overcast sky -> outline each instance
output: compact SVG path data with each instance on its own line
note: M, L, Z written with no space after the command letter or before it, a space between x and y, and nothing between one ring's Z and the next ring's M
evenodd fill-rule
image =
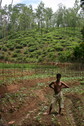
M74 6L75 0L13 0L13 4L22 3L26 4L27 5L32 5L34 10L36 7L37 9L38 4L42 1L45 5L45 7L51 7L55 13L56 9L57 10L59 2L60 3L61 3L67 7L67 8L72 7ZM12 4L11 3L12 0L2 0L2 5L8 4Z

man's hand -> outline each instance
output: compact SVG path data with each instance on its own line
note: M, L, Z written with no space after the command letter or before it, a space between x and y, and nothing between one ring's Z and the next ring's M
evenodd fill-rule
M53 82L49 84L49 87L53 89L55 88L51 85L53 85L55 83Z
M61 82L64 87L65 88L69 88L69 87L66 83L62 82Z

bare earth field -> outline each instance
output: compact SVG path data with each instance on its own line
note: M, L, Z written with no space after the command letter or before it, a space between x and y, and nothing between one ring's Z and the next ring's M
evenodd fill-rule
M48 86L51 81L55 80L55 77L44 77L46 78L28 79L27 79L16 81L13 83L9 85L4 85L4 84L0 86L0 108L1 122L0 126L4 126L2 124L5 126L84 126L84 113L83 115L84 107L84 85L82 85L80 84L80 80L70 80L65 81L70 87L70 89L63 89L65 100L64 104L65 106L64 110L63 111L64 116L58 116L57 111L58 113L58 106L55 106L55 109L53 109L51 114L49 115L44 114L47 112L48 112L49 106L50 105L53 94L53 90L48 87L50 86ZM30 72L29 75L30 75L34 74Z

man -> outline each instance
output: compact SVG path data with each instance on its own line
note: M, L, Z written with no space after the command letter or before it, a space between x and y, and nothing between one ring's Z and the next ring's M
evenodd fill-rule
M56 81L49 84L49 87L53 89L55 94L54 95L49 109L49 113L47 114L50 114L52 109L53 104L58 103L59 105L59 113L58 111L59 115L61 115L61 111L63 107L64 109L64 103L62 91L62 88L69 88L69 86L63 82L61 80L60 82L61 76L61 74L57 74L56 77Z

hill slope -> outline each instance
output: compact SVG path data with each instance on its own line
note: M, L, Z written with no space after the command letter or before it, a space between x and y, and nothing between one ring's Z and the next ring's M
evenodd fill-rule
M42 29L42 33L41 35L41 31L35 30L25 31L21 31L12 33L8 33L8 36L7 36L2 39L0 39L0 60L10 61L15 62L15 61L20 62L51 62L62 61L66 61L70 60L71 55L73 51L74 47L75 47L83 40L81 39L82 37L80 32L81 31L76 28L75 30L71 28L54 28L47 30L46 29Z

